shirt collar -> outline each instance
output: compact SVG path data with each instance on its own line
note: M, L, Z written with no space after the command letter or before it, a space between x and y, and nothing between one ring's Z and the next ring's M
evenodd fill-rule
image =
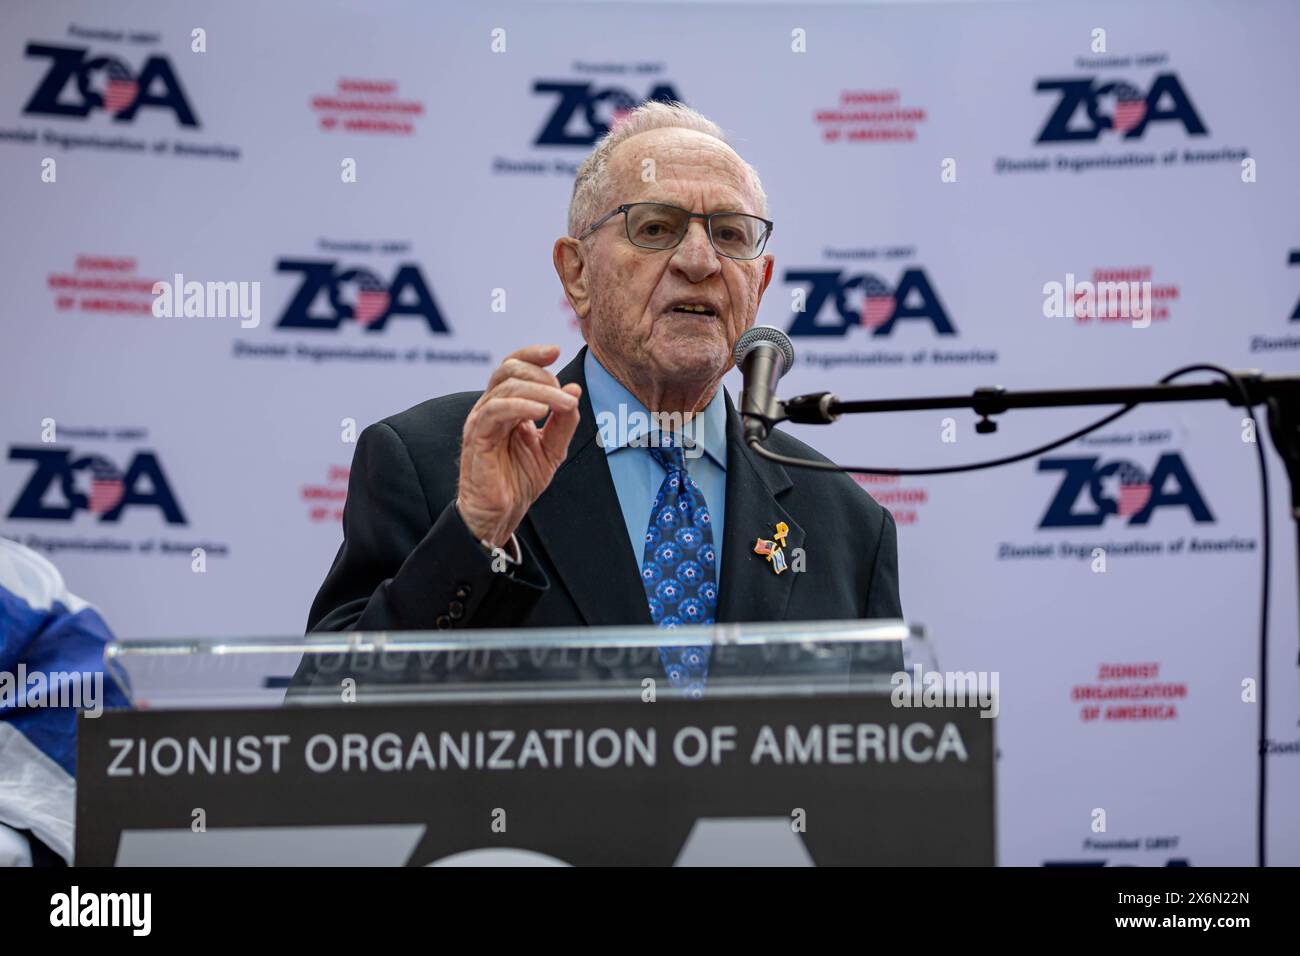
M583 361L588 397L595 415L599 441L608 456L647 434L658 430L656 423L644 405L596 359L589 348ZM687 435L703 442L704 451L722 468L726 470L726 412L723 390L720 386L702 413L694 418Z

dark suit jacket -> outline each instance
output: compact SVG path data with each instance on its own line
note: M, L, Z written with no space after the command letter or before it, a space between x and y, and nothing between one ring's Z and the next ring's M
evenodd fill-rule
M584 349L557 377L583 386L581 418L564 462L517 530L524 562L509 573L498 573L455 509L461 436L465 419L480 393L464 392L430 400L364 429L355 450L343 521L344 541L309 612L308 631L321 631L650 624L647 600L585 387ZM892 516L845 474L786 468L758 457L743 444L740 419L728 395L725 535L717 614L718 622L902 618L897 579L896 527ZM757 537L770 538L777 522L789 525L786 554L803 547L807 569L775 574L766 559L752 550ZM766 447L789 456L825 459L803 443L778 431L771 435Z

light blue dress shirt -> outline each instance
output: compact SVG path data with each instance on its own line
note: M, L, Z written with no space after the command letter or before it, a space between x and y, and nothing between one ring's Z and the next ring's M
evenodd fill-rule
M651 431L653 420L644 405L602 366L589 349L584 362L587 392L625 522L629 543L639 569L644 556L644 540L655 498L667 472L654 458L647 447L628 447L628 443ZM721 386L687 432L687 436L703 443L703 454L685 456L687 471L701 488L710 516L719 585L721 577L725 506L727 454L725 400Z

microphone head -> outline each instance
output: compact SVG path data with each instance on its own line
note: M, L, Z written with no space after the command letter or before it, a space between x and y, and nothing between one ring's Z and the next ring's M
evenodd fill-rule
M776 347L782 354L784 361L781 371L781 376L792 367L794 360L794 348L789 338L782 330L769 326L753 326L744 332L737 341L733 353L736 366L741 367L744 359L753 349L761 344L766 343Z

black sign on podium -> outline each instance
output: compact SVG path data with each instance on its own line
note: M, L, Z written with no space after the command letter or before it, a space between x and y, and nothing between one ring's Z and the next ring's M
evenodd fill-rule
M441 634L361 634L292 641L154 642L114 645L108 667L135 705L79 725L76 861L79 865L697 865L992 864L994 860L994 721L985 707L926 703L904 685L934 660L922 633L898 621L838 624L727 625L682 633L643 628L479 633L450 640ZM689 645L708 649L708 677L698 698L670 685L662 661Z

